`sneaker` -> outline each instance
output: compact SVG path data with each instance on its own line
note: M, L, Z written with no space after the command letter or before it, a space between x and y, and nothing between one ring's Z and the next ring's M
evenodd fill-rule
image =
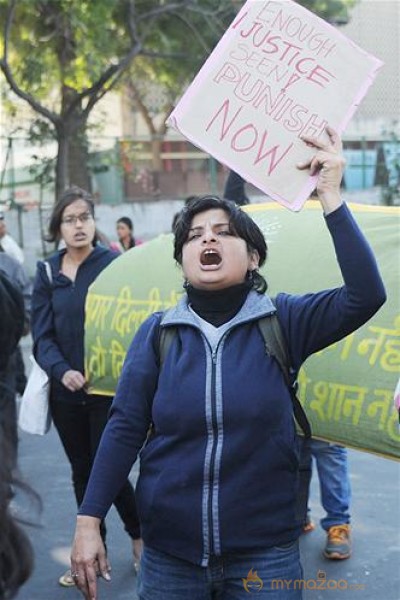
M337 525L330 527L327 533L327 541L323 553L326 558L336 560L340 560L349 558L351 554L350 525L348 524L344 524L342 525Z
M73 578L72 579L71 571L69 568L59 579L58 581L61 586L66 587L73 587L75 586L75 582Z

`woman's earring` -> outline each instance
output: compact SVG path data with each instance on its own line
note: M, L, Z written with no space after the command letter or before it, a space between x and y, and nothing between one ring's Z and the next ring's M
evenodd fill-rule
M190 285L189 281L186 278L183 283L183 287L186 291Z
M256 269L252 270L248 270L247 273L247 280L252 283L254 282L254 274L256 271Z

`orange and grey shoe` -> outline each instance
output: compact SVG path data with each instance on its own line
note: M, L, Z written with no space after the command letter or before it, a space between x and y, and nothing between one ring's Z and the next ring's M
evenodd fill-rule
M351 554L351 535L350 537L351 528L349 524L344 524L340 525L331 526L327 532L327 541L323 553L326 558L334 560L341 560L349 558Z

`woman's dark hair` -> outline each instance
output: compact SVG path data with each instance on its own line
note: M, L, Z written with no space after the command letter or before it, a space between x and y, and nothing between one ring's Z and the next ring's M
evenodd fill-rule
M183 247L188 238L189 233L194 216L205 211L212 209L220 209L227 213L231 230L234 234L243 239L246 243L249 251L257 251L260 258L259 263L260 268L265 263L267 256L267 245L263 234L257 225L246 212L233 202L216 196L208 195L192 199L181 211L177 219L174 230L175 237L174 242L174 258L181 266L182 260L182 253ZM253 284L253 289L261 293L265 292L267 288L267 284L263 276L257 271L251 273L251 277Z
M136 242L135 238L132 234L133 228L133 224L132 220L128 217L124 216L117 220L117 224L121 223L126 225L129 229L131 234L130 237L129 249L134 247L136 246Z
M77 186L72 186L65 191L55 205L52 212L48 228L48 234L45 238L47 242L58 242L61 237L60 232L63 214L65 209L71 204L77 200L81 199L85 201L93 217L94 217L94 202L90 193ZM96 245L97 241L96 235L93 241L93 245Z
M125 224L130 230L131 232L133 229L133 223L131 219L129 217L123 216L117 220L117 224L120 223Z

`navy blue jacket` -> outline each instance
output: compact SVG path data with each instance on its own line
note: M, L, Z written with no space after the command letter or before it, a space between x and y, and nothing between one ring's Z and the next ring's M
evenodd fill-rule
M102 439L80 514L104 517L115 495L128 474L140 450L140 474L136 490L136 496L144 541L152 547L197 564L207 565L211 555L258 550L290 542L300 535L300 522L295 510L298 479L298 460L291 399L281 371L275 360L267 356L257 322L263 316L275 310L268 296L251 291L241 309L231 321L218 329L211 344L206 336L207 327L188 306L186 297L166 315L155 313L140 328L129 349L111 411L111 415ZM287 340L293 367L298 369L309 355L344 337L369 319L385 301L385 292L372 252L345 205L326 217L344 280L344 287L298 296L280 293L276 299L276 309ZM179 328L159 374L157 357L157 330L172 325ZM154 424L150 437L144 445L150 422Z
M86 297L89 287L103 269L119 255L101 246L96 246L91 253L79 267L74 283L60 271L62 258L66 250L61 250L48 259L52 272L52 284L49 283L44 263L38 261L32 300L32 333L34 344L34 354L38 363L46 372L51 379L51 396L56 400L78 403L87 400L88 396L83 390L76 392L71 392L61 384L61 380L66 371L73 369L84 373L84 322L85 314L84 310Z

